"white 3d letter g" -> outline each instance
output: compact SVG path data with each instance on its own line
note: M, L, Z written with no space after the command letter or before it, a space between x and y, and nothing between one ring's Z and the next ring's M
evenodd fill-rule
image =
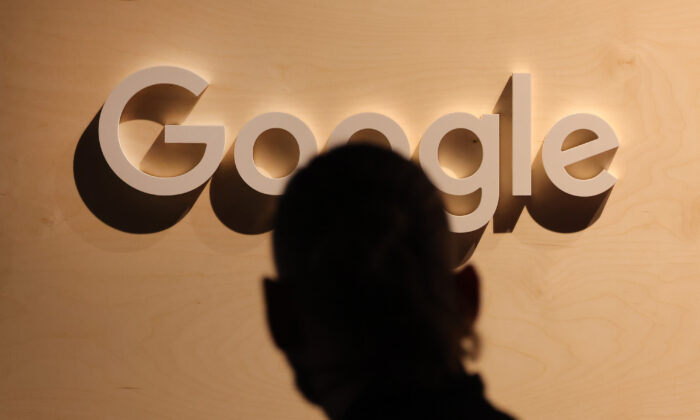
M145 69L132 74L119 84L109 96L102 109L99 121L99 140L103 155L113 172L131 187L149 194L167 196L185 193L199 187L213 175L223 157L225 140L225 131L223 126L189 126L165 125L164 142L169 143L203 143L207 146L200 162L188 172L174 177L159 177L146 174L131 164L124 153L119 141L119 127L121 116L129 100L137 93L147 87L162 84L167 84L179 86L198 96L207 88L208 82L193 72L179 67L159 66Z

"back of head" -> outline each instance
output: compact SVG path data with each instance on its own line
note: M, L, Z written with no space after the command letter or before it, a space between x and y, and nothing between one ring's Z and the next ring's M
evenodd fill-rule
M302 339L309 345L331 342L334 353L339 353L333 363L345 365L348 369L402 376L422 370L429 371L439 364L458 363L461 352L460 340L464 334L464 326L458 313L447 246L448 228L440 195L417 165L388 150L368 145L349 145L332 150L318 157L293 177L279 203L274 230L274 253L280 283L290 285L288 298L293 300L301 324L311 327ZM296 365L297 375L304 366Z

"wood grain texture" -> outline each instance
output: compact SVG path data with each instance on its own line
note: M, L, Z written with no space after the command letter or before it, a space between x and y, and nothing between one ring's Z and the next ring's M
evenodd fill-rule
M542 228L524 211L513 233L497 234L487 229L472 259L484 276L484 308L479 326L485 341L482 358L472 367L484 374L490 398L525 419L700 419L700 143L698 137L700 102L700 4L692 1L391 1L109 1L26 1L0 4L0 145L0 419L321 419L322 415L298 396L284 359L274 348L264 325L260 277L272 273L269 233L248 236L229 229L214 214L207 186L187 215L170 229L150 234L128 234L105 225L84 205L73 181L73 159L79 139L115 85L132 72L153 64L183 65L212 81L186 121L225 124L229 147L244 122L264 111L287 111L303 119L319 139L326 139L338 121L361 110L387 113L404 128L414 148L428 124L447 111L490 113L512 71L530 71L533 78L533 150L537 151L546 132L560 118L572 112L596 112L614 127L622 143L610 169L620 178L599 220L586 230L566 235Z

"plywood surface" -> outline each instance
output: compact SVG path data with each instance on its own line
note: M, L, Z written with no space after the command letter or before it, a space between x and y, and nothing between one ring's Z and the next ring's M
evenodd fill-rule
M81 199L73 174L78 142L114 86L130 73L151 65L183 65L211 81L186 122L225 124L229 147L243 124L264 111L286 111L303 119L322 142L342 118L361 111L383 112L404 128L414 148L430 122L448 111L491 112L512 71L530 71L533 79L533 151L537 151L547 130L561 117L574 112L596 112L613 126L622 142L610 169L619 178L598 221L587 229L564 235L539 226L525 210L512 233L486 231L472 259L484 276L485 306L479 326L484 340L483 356L472 368L483 373L491 399L524 419L700 419L700 143L698 137L700 102L700 4L680 1L530 1L272 1L3 1L0 7L0 345L0 419L321 419L321 414L298 396L283 357L275 350L264 326L260 277L271 272L269 233L245 234L238 222L252 217L222 222L207 185L183 219L166 230L145 234L126 233L104 224ZM235 211L236 204L224 200L219 212Z

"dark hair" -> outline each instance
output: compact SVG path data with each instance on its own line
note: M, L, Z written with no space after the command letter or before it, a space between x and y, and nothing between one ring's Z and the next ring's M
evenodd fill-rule
M319 156L294 176L279 202L274 229L274 254L280 282L291 282L296 306L320 323L366 364L388 368L387 363L457 363L463 353L460 343L466 328L460 320L448 246L448 227L441 197L419 166L387 149L362 144L339 147Z

